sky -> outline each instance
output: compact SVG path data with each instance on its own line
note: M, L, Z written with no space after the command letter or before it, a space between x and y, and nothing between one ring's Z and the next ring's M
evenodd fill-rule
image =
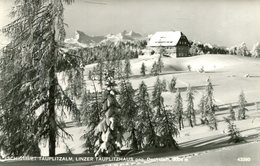
M65 5L65 22L69 25L66 29L67 33L67 37L73 37L76 30L80 30L89 35L105 35L111 33L118 33L124 30L133 30L142 34L148 35L159 31L178 30L183 32L189 40L193 40L224 46L233 46L245 42L251 50L253 44L260 40L260 0L77 0L71 5ZM6 17L8 9L10 9L11 4L10 0L0 0L0 27L4 25L8 20Z

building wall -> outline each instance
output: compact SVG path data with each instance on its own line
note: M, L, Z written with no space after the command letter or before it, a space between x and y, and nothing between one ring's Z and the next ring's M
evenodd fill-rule
M185 57L189 56L189 51L190 45L188 40L185 35L182 34L182 35L179 41L176 46L176 57Z
M176 57L188 57L189 55L189 47L187 46L177 46L176 49Z
M162 48L166 50L166 52L174 57L188 57L189 55L189 48L188 46L184 46L164 47L160 46L162 47L149 47L153 50L158 53L159 53L160 49Z

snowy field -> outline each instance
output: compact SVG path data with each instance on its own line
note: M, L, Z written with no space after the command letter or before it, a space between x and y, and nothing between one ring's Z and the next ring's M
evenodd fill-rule
M256 102L260 101L260 85L259 87L260 79L260 59L249 58L245 57L229 55L202 55L200 56L182 58L177 58L163 57L164 67L163 73L160 75L160 79L165 79L169 83L173 76L177 78L176 88L179 88L184 99L186 89L189 84L192 86L196 93L198 99L204 89L207 80L210 76L214 87L214 94L217 104L227 104L237 102L239 93L243 90L244 91L248 102ZM147 68L147 72L149 75L153 62L158 60L158 55L151 56L149 55L144 55L137 59L131 60L131 67L133 74L131 79L130 79L134 88L138 88L139 85L143 80L151 91L157 77L149 76L142 77L140 74L141 63L145 63ZM93 68L94 64L93 64L86 67L86 80L87 80L87 72ZM88 81L87 82L88 89L93 90L92 82ZM172 95L167 92L163 94L165 98L171 98L173 94ZM199 73L198 71L203 66L206 73ZM187 66L191 65L191 72L188 71Z
M222 110L216 113L216 117L218 121L218 131L210 131L208 127L199 125L193 128L188 127L187 122L185 128L180 131L180 135L175 138L181 147L181 151L174 151L162 149L152 150L143 152L133 155L133 157L147 158L145 157L155 158L160 157L169 159L175 156L184 157L188 162L175 161L174 165L227 165L244 165L242 164L256 165L253 163L260 160L255 156L260 155L260 143L258 143L260 130L260 103L258 111L256 109L255 102L260 102L260 60L256 59L229 55L202 55L200 56L181 58L175 58L163 57L164 66L164 70L160 77L170 83L172 76L177 77L177 82L176 87L180 89L184 103L184 111L186 106L186 89L188 85L192 86L195 93L195 108L197 108L198 103L204 90L207 78L211 78L214 88L214 95L216 104L223 106L231 104L236 107L239 93L243 90L245 94L246 99L251 106L246 107L250 110L246 114L247 116L246 120L234 121L242 135L246 140L246 142L238 145L233 146L226 141L230 138L227 135L227 126L223 119L229 115L228 110ZM56 152L60 156L68 154L68 147L74 155L79 155L84 156L84 149L83 145L84 141L80 137L84 134L85 126L78 127L74 122L67 122L68 126L65 130L72 135L73 139L65 140L65 143L61 142L57 145ZM149 76L141 77L140 72L141 64L144 62L147 67L147 72L149 75L152 64L158 59L158 55L151 56L147 54L131 61L132 70L133 74L130 80L134 88L138 88L139 84L143 81L147 84L150 93L157 77L153 76ZM123 165L131 164L152 165L172 165L172 161L159 162L154 159L149 161L140 161L119 163ZM163 93L166 105L172 105L174 102L175 94L168 91ZM86 66L85 71L87 87L89 90L93 90L92 82L87 79L87 72L92 69L95 64ZM42 156L48 156L48 143L44 142L40 144ZM63 165L91 165L94 163L79 162L74 163L63 163ZM250 157L251 161L238 161L240 157ZM197 72L203 65L205 73ZM22 162L27 166L35 162ZM187 71L187 65L191 65L191 71ZM42 164L52 165L52 164L43 162ZM200 123L198 118L196 122Z

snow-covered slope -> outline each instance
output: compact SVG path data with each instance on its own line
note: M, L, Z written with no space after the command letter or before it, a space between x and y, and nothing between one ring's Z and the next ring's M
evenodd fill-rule
M159 79L165 79L168 83L174 75L177 79L176 88L180 89L183 100L184 111L186 108L186 89L189 84L193 87L195 100L194 101L195 110L203 93L207 78L211 77L214 89L214 97L216 101L216 104L228 104L232 102L233 106L237 104L238 96L242 88L244 90L248 103L253 103L260 100L259 96L260 92L259 86L260 80L259 74L260 66L260 60L251 58L229 55L202 55L198 56L181 58L175 58L163 57L162 59L164 63L164 70ZM210 131L207 126L197 126L193 128L188 127L181 131L180 136L176 139L182 147L192 146L193 147L207 146L207 144L217 143L228 139L226 131L227 125L223 122L223 118L229 115L228 110L217 113L217 120L219 120L219 131ZM149 76L141 77L140 72L141 64L144 63L147 67L147 74L149 74L153 62L158 60L158 55L152 55L146 54L136 59L130 59L133 74L130 80L134 88L137 89L142 80L147 84L149 92L152 91L156 76ZM246 114L249 116L246 120L234 122L241 131L242 136L247 137L254 134L258 134L260 125L259 116L259 111L255 111L255 106L251 106ZM85 150L83 146L85 140L79 139L87 128L85 126L79 127L71 125L71 126L65 129L73 136L73 140L66 139L65 141L74 154L80 154ZM163 93L165 105L172 105L174 102L175 94L168 91ZM194 69L204 64L206 73L193 72L188 72L186 65L190 64L193 70ZM65 144L61 142L56 150L58 154L67 152ZM42 155L48 155L48 144L41 144ZM97 64L91 64L85 67L85 74L87 78L87 72ZM87 88L93 88L92 83L85 77ZM245 73L249 73L252 77L247 78L243 77ZM212 66L216 65L216 70L213 70ZM97 88L101 87L97 83ZM199 124L199 115L197 121ZM185 120L185 124L187 127L187 122ZM233 74L235 76L228 77Z

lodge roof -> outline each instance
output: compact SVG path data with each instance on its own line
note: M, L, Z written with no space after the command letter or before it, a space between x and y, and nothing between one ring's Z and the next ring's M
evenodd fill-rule
M148 46L176 46L181 38L181 37L183 34L182 32L178 31L165 31L161 32L157 32L153 35L151 37L148 43Z

